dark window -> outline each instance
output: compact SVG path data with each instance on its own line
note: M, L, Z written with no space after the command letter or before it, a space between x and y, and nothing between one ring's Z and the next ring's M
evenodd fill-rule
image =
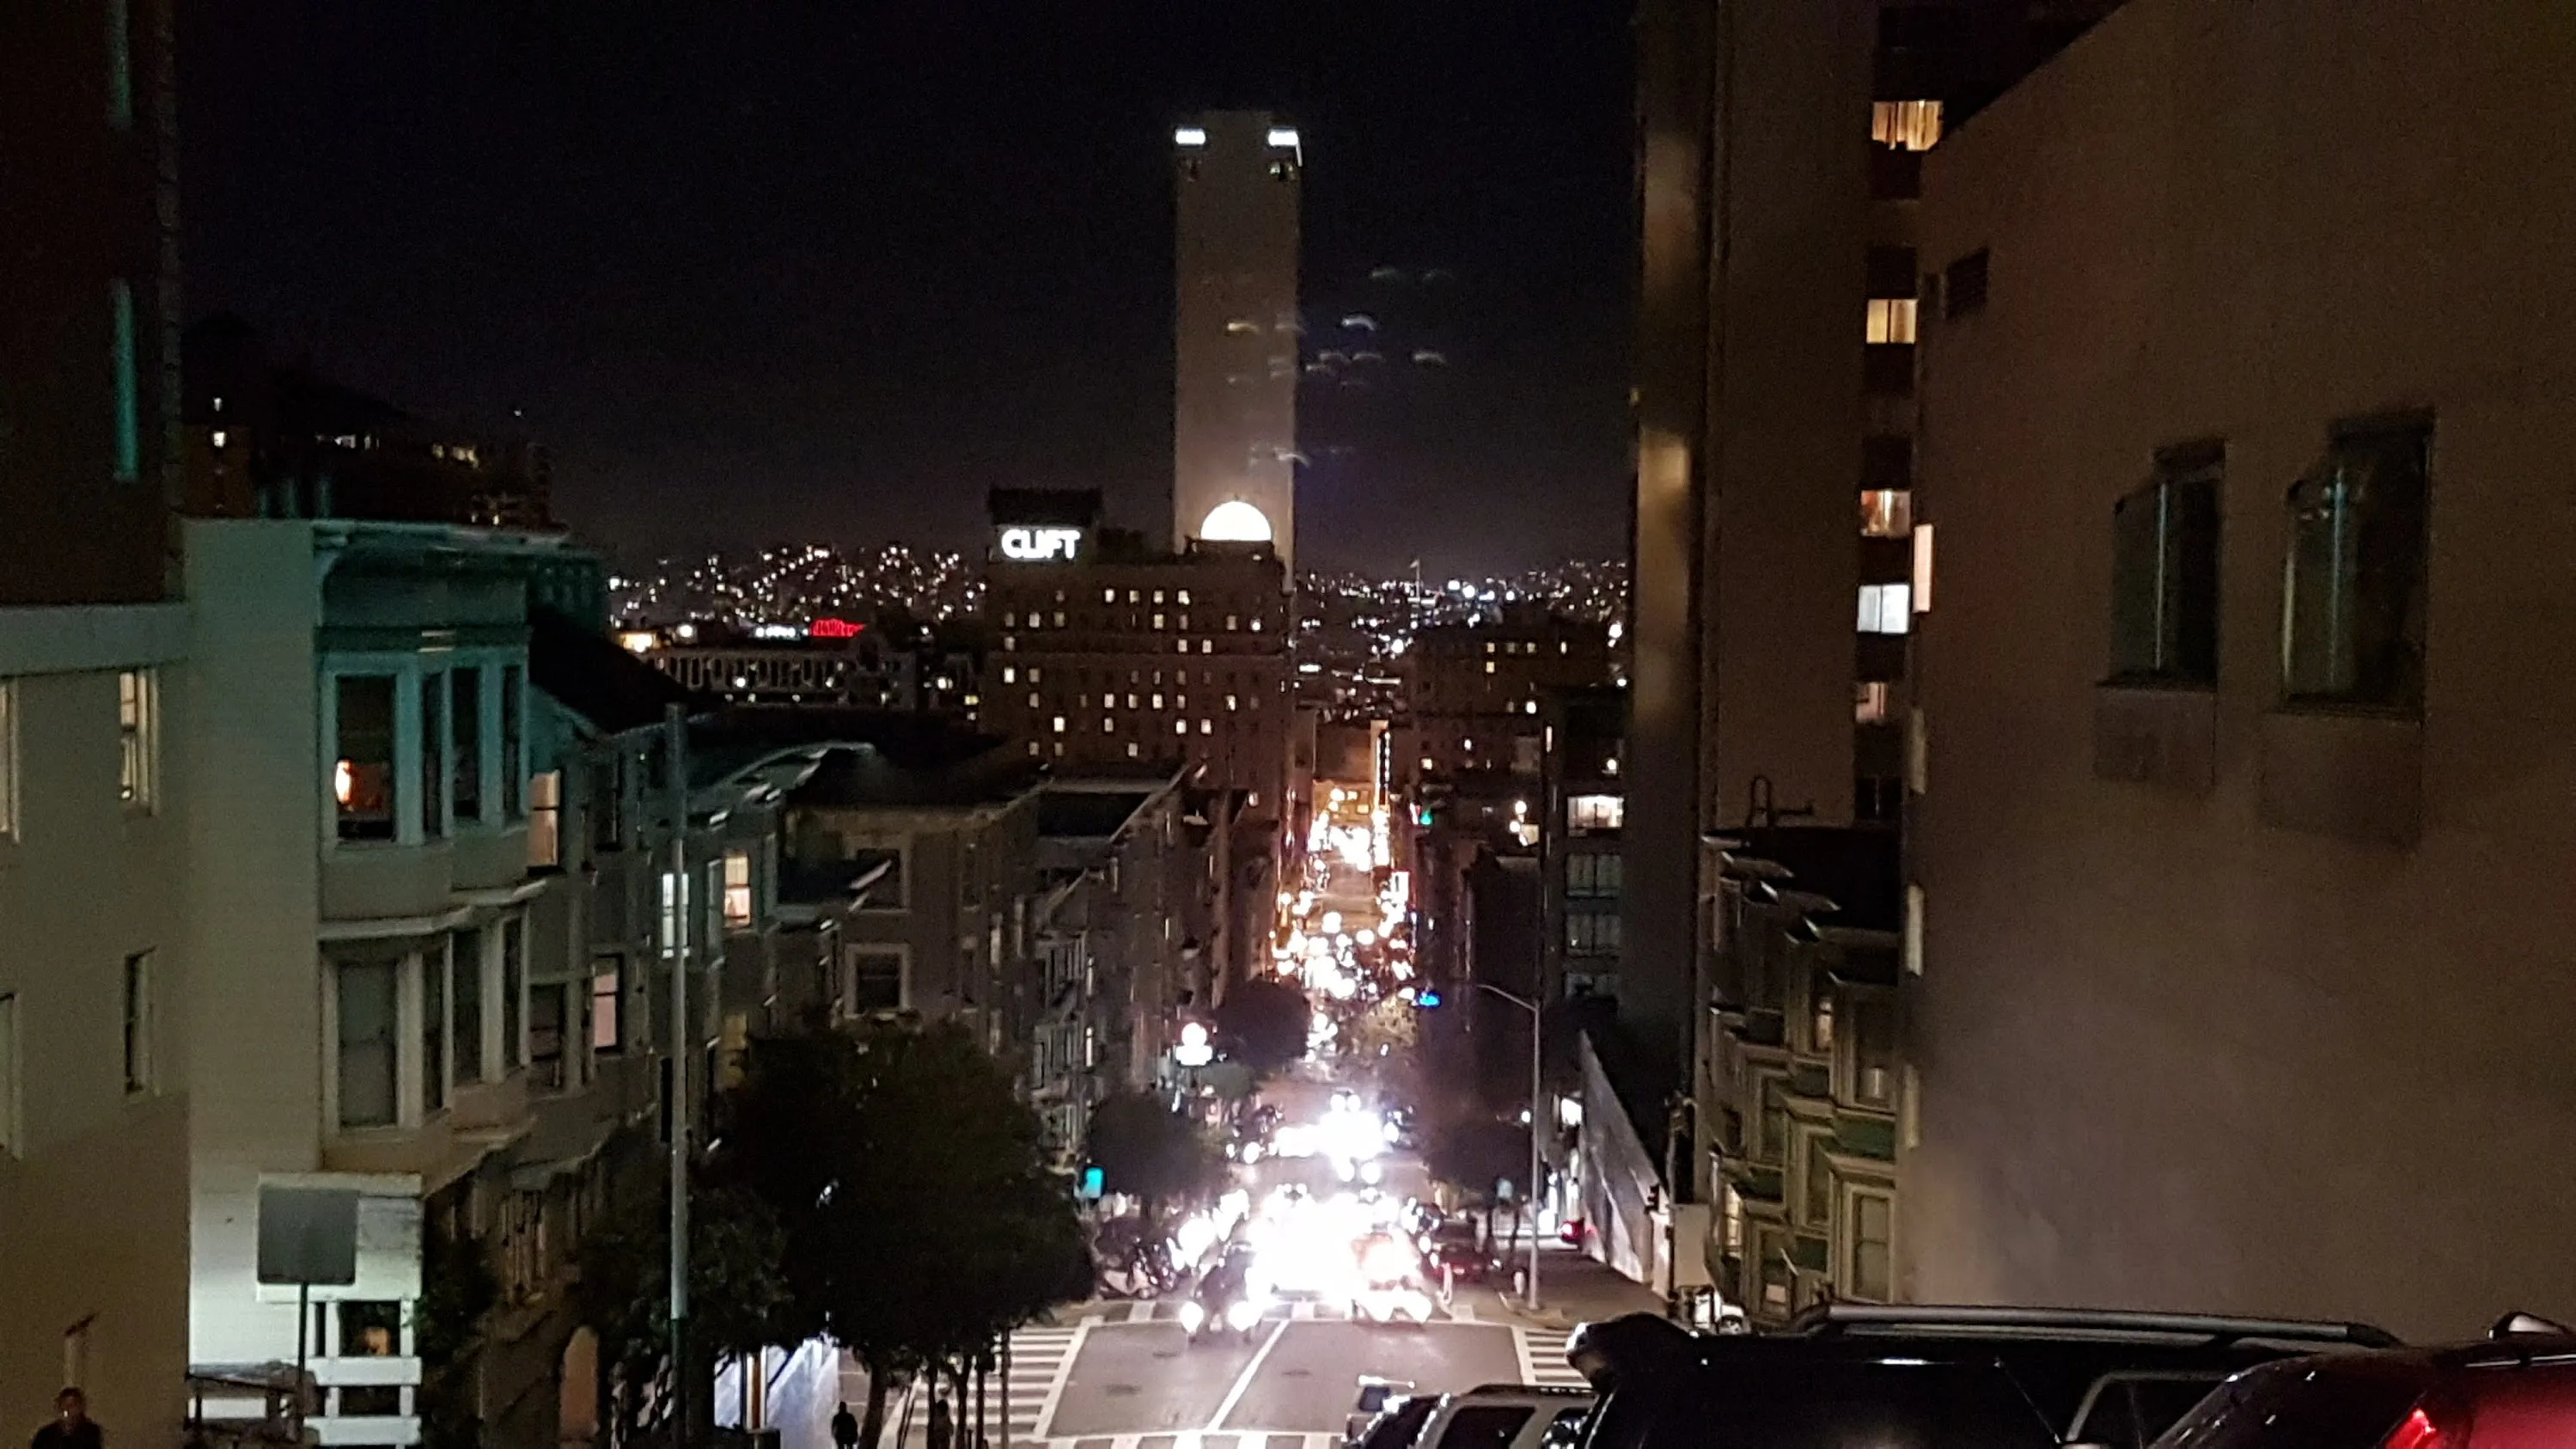
M525 918L505 922L500 926L502 951L501 1008L502 1059L505 1068L515 1069L523 1064L522 1014L525 995Z
M2111 677L2114 681L2214 684L2218 666L2221 465L2212 448L2160 460L2156 479L2114 504L2113 533Z
M338 1357L400 1357L401 1304L388 1301L343 1301L339 1306L339 1334Z
M111 126L120 131L130 130L133 123L132 49L130 0L109 0L107 8L108 88L108 118Z
M619 851L623 843L623 756L613 756L594 763L591 772L591 785L588 803L593 852Z
M846 1009L852 1012L863 1012L900 1009L903 1005L903 962L900 953L854 949L850 955L850 998Z
M1859 999L1851 1003L1849 1036L1853 1058L1852 1099L1861 1105L1885 1109L1895 1105L1895 1075L1897 1070L1896 1025L1893 1003L1874 999Z
M885 874L866 889L865 906L878 909L902 909L908 904L905 887L903 851L896 848L860 848L851 852L846 879L856 881L882 865L887 867Z
M508 665L501 670L499 762L502 807L505 819L519 819L523 806L522 783L522 669L516 665Z
M1586 853L1568 856L1566 894L1571 898L1617 897L1622 889L1622 857L1617 854Z
M484 1068L482 938L480 930L469 929L456 932L451 936L454 979L452 995L455 1077L460 1084L481 1081Z
M1622 941L1621 915L1615 910L1570 911L1566 917L1567 951L1576 954L1615 954L1621 949Z
M467 667L451 671L451 692L454 739L453 808L459 822L478 821L482 815L481 777L482 669Z
M2425 611L2425 553L2430 426L2412 423L2342 433L2318 467L2289 491L2289 553L2284 604L2284 691L2291 699L2415 708L2421 705Z
M336 683L337 756L334 773L339 838L347 840L391 840L395 834L393 755L396 681L390 676L341 676Z
M2262 1366L2221 1385L2172 1428L2165 1441L2175 1449L2378 1449L2412 1409L2423 1387L2414 1373L2321 1369L2309 1362L2293 1361Z
M401 1387L392 1385L346 1386L339 1390L339 1413L346 1417L372 1417L395 1416L401 1413Z
M447 737L446 696L440 675L423 675L420 692L421 704L420 777L422 797L421 810L422 833L434 838L444 833L446 818L445 758Z
M343 963L337 967L338 1119L343 1128L387 1126L397 1122L397 963L387 960Z
M436 947L422 952L421 1070L425 1111L442 1110L447 1102L450 1004L449 983L452 968L444 948Z
M567 1019L568 987L560 982L534 986L529 993L527 1038L532 1085L546 1089L560 1089L569 1085L566 1048L573 1035Z
M1471 1405L1457 1409L1439 1436L1438 1449L1507 1449L1516 1435L1532 1416L1531 1408L1509 1405Z
M1990 253L1985 249L1980 249L1950 263L1943 273L1942 293L1944 318L1954 319L1981 312L1987 303Z
M141 412L138 365L137 318L132 285L121 277L110 282L113 478L119 483L137 482L141 472Z

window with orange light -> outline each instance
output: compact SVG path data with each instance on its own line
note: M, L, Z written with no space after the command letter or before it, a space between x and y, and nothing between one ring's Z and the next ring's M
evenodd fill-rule
M336 682L336 750L331 783L340 840L390 840L396 837L396 795L394 761L396 679L389 675L340 676Z

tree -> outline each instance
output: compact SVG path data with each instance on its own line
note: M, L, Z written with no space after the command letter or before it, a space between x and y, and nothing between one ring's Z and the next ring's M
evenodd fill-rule
M667 1191L630 1196L616 1215L583 1239L574 1306L598 1337L610 1391L610 1412L626 1435L660 1425L670 1408L669 1197ZM738 1187L700 1186L690 1196L690 1358L697 1362L801 1342L780 1264L785 1239L765 1202Z
M1088 1159L1102 1170L1104 1190L1135 1196L1146 1204L1146 1217L1153 1220L1165 1205L1209 1194L1223 1187L1227 1173L1222 1153L1190 1118L1165 1104L1158 1096L1128 1091L1105 1098L1093 1108L1087 1145Z
M743 1080L722 1103L729 1126L714 1164L719 1176L768 1202L782 1226L790 1319L850 1350L869 1370L871 1387L863 1434L871 1446L882 1432L888 1388L927 1371L952 1379L1008 1331L1090 1290L1092 1266L1069 1184L1047 1169L1041 1122L1015 1095L1009 1074L959 1025L886 1027L861 1038L824 1031L754 1041Z
M1218 1009L1218 1023L1233 1056L1261 1074L1273 1073L1305 1056L1312 1016L1309 1000L1300 986L1285 977L1265 976L1249 980L1234 989Z

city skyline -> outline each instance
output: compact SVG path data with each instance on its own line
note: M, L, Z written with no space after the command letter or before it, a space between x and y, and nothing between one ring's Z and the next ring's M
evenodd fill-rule
M896 538L966 548L989 487L1102 487L1113 521L1160 531L1170 516L1173 125L1207 107L1258 106L1295 118L1307 142L1304 292L1310 328L1357 313L1447 318L1423 349L1443 359L1384 378L1304 377L1300 410L1330 390L1299 486L1310 562L1394 568L1421 552L1442 569L1484 571L1621 548L1627 456L1627 60L1624 22L1434 4L1396 15L1338 17L1285 8L1208 17L1171 4L1074 25L1029 12L973 29L928 19L778 13L649 23L472 5L438 18L289 4L182 14L181 99L189 130L189 317L232 311L335 378L437 417L536 436L554 451L559 511L580 535L623 549L745 545L768 537Z

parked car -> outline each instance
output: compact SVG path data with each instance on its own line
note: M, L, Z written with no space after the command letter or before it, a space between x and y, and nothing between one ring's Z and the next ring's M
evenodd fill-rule
M1383 1410L1371 1416L1354 1415L1355 1424L1346 1442L1347 1449L1415 1449L1423 1430L1439 1401L1436 1396L1416 1396L1387 1398Z
M2576 1331L2525 1314L2501 1321L2484 1341L2452 1347L2306 1357L2265 1364L2227 1380L2156 1441L2156 1449L2559 1449L2576 1444Z
M1582 1389L1490 1384L1441 1397L1420 1433L1415 1449L1541 1449L1549 1434L1584 1422L1593 1406L1594 1394Z
M1788 1449L1816 1445L1973 1445L1980 1449L2141 1449L2229 1376L2255 1366L2332 1347L2393 1348L2394 1337L2369 1325L2122 1312L1834 1305L1808 1310L1778 1334L1692 1334L1662 1319L1639 1314L1578 1330L1567 1357L1603 1395L1582 1449Z
M1480 1284L1493 1280L1502 1269L1494 1255L1485 1249L1471 1230L1462 1235L1443 1233L1432 1236L1424 1252L1424 1273L1427 1278L1461 1284Z

